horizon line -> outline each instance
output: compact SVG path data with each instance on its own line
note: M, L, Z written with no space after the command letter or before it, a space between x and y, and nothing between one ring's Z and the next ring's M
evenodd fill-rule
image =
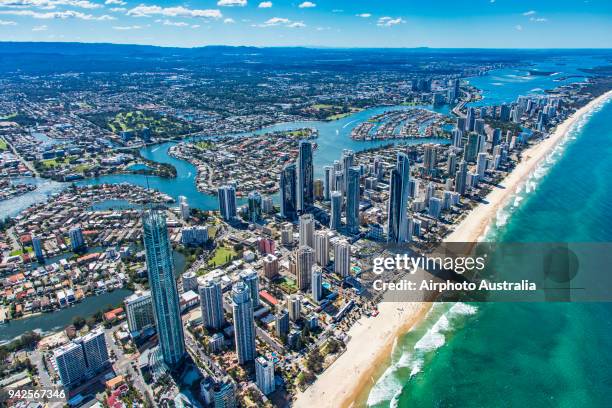
M129 43L99 42L75 41L0 41L0 44L69 44L92 45L134 46L143 47L168 48L183 49L187 50L192 49L223 47L230 48L254 48L258 49L277 48L296 48L320 50L398 50L485 50L492 51L496 50L501 51L524 50L528 51L567 50L578 50L583 51L590 50L605 51L607 50L612 51L612 47L574 47L570 48L556 47L494 47L435 47L425 46L403 47L369 46L336 46L314 45L240 45L218 44L211 44L192 46L164 45Z

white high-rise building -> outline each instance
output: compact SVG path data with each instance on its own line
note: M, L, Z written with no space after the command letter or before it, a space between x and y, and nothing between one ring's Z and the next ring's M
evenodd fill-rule
M141 332L145 329L154 326L155 324L152 300L150 291L144 292L137 292L126 298L124 302L126 307L126 311L128 326L130 333L137 334Z
M250 297L250 293L249 286L241 280L232 287L232 304L236 350L239 364L254 360L256 355L255 332L253 309L252 303Z
M255 360L256 374L256 381L257 385L263 394L267 395L275 391L274 364L272 360L267 360L265 357L261 356Z
M182 219L186 220L189 218L190 214L190 209L189 205L185 196L179 196L179 208L181 216Z
M288 306L289 319L294 322L300 319L301 313L301 296L297 295L291 295L289 299Z
M315 265L312 270L311 287L311 293L312 297L315 302L319 302L322 298L322 271L320 267Z
M324 267L329 263L329 250L330 252L329 243L329 234L325 231L317 231L315 234L315 241L314 245L315 253L315 260L317 265Z
M300 216L299 223L299 246L309 246L310 248L314 248L314 236L315 224L314 217L310 214L304 214Z
M92 331L86 335L78 338L68 344L54 350L54 358L59 375L63 385L69 389L86 379L92 378L109 364L109 356L106 343L104 331L100 329Z
M83 380L87 369L83 349L80 344L74 343L68 343L68 344L60 347L54 350L54 357L59 376L64 387L71 388L82 380Z
M314 262L314 251L311 247L307 246L300 246L296 253L297 265L296 263L297 286L300 291L306 291L310 288L312 269Z
M212 279L205 279L201 276L198 280L198 290L200 297L200 304L202 315L203 323L205 327L218 330L223 327L225 319L224 318L223 300L221 284L217 281Z
M243 282L248 285L250 293L250 297L252 304L254 310L257 310L259 306L259 278L257 272L253 269L248 269L240 273L240 277Z
M349 275L350 267L350 244L345 240L340 240L335 244L334 249L334 269L335 273L342 277L345 277Z

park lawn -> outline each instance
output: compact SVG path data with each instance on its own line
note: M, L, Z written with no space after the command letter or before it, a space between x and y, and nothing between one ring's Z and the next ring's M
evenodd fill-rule
M225 264L229 262L237 254L233 249L229 247L222 246L217 248L216 248L215 252L212 258L208 261L208 265L212 267L217 267Z
M0 139L0 151L2 151L6 150L8 146L4 139Z
M218 229L218 227L213 226L209 226L208 229L208 235L210 239L214 239L216 236Z
M342 113L331 115L326 118L326 120L337 120L343 118L352 114L354 112L345 112L347 113Z
M213 144L212 142L208 141L200 141L195 144L196 146L197 147L201 149L206 149L210 148Z
M324 109L328 109L334 107L334 105L326 104L316 104L311 107L318 110Z
M24 250L23 249L20 249L10 252L9 256L13 256L22 255L24 252ZM25 252L30 253L34 253L33 248L29 247L26 247L26 251Z
M287 277L283 277L280 279L275 281L274 283L278 285L285 293L292 294L297 292L297 290L296 281Z
M59 166L62 164L66 163L66 158L55 158L53 159L42 160L41 162L42 166L46 169L54 169L54 168Z
M91 165L86 163L82 164L80 164L72 168L73 171L77 173L83 173L91 169Z

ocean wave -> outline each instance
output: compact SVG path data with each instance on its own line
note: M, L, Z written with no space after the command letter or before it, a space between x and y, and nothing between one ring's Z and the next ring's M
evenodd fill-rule
M477 307L459 302L454 304L443 313L413 346L404 351L397 361L390 365L376 383L368 395L367 406L373 406L388 401L390 406L397 406L406 382L405 378L409 379L419 374L423 369L426 356L443 346L446 342L447 334L453 330L453 324L463 317L477 314ZM430 311L427 318L431 318L437 314Z
M573 123L562 138L550 152L541 160L527 177L524 182L519 184L507 204L500 209L490 228L487 229L482 240L490 241L494 241L503 228L507 225L513 214L520 206L521 202L530 194L537 190L538 185L543 181L545 177L563 156L566 150L582 131L584 127L593 115L601 110L605 104L612 100L612 97L605 101L596 105L590 110L582 115L577 121Z

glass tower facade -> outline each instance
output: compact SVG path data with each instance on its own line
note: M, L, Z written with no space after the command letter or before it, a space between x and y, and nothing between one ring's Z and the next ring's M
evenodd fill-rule
M149 209L143 213L143 233L146 256L148 275L160 347L164 362L171 367L178 365L182 360L185 353L183 328L180 313L179 297L174 270L172 251L168 234L165 214L163 210Z

